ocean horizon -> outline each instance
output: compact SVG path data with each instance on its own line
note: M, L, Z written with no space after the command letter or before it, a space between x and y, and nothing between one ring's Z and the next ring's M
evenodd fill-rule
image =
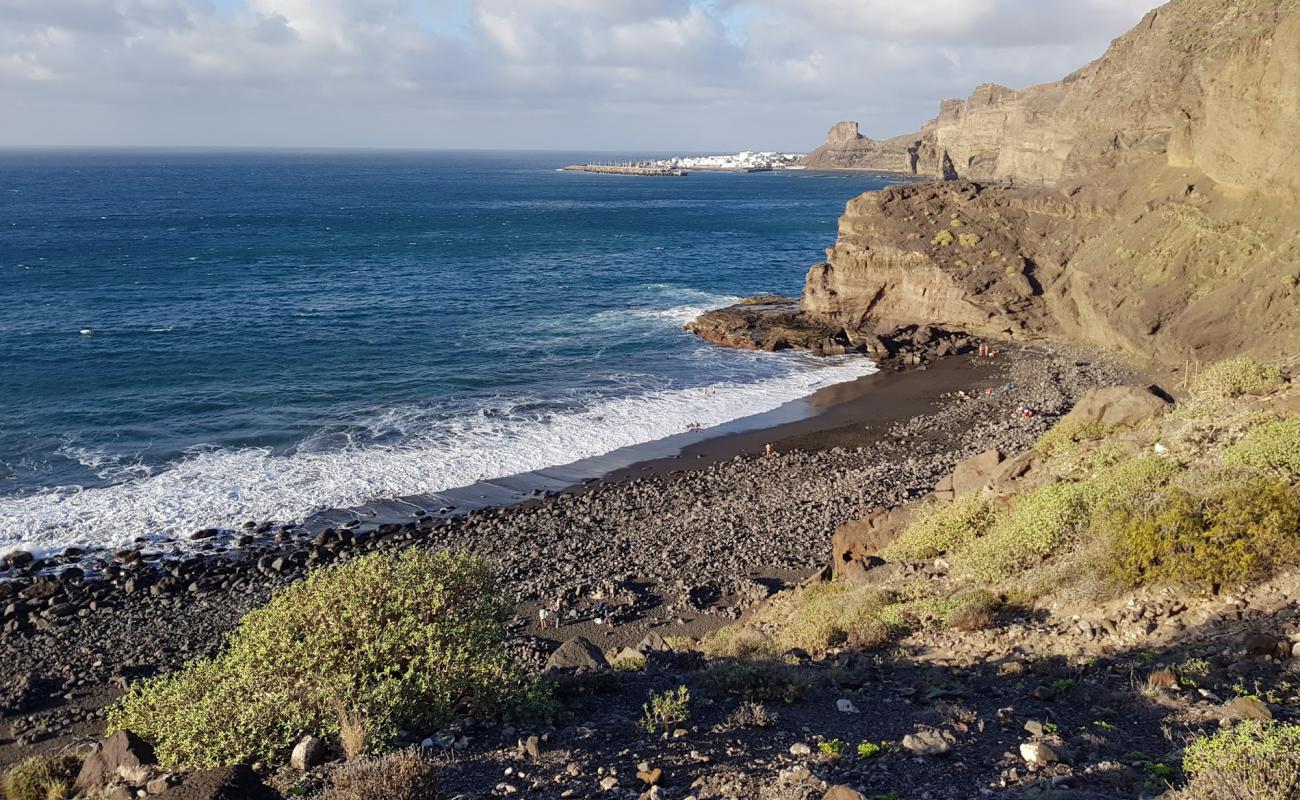
M694 339L681 326L703 311L773 289L797 295L803 271L820 259L847 199L889 181L870 174L781 172L742 175L699 172L684 178L649 178L557 172L568 163L609 154L553 151L414 151L0 148L0 208L7 223L0 244L0 404L0 550L126 546L138 537L182 536L204 527L236 527L247 520L293 522L319 511L405 495L435 492L576 461L757 414L874 370L868 359L726 351Z

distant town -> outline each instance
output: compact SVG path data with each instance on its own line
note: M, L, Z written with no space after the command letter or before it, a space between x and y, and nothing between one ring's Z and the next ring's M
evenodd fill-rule
M803 169L799 164L805 154L743 151L738 153L725 155L691 156L677 157L651 162L653 166L668 168L710 170L745 171L764 171L780 169Z
M698 156L681 156L657 160L619 161L571 165L563 169L570 171L579 171L603 173L651 176L686 176L689 170L744 172L764 172L778 170L800 170L806 168L800 164L805 154L743 151L735 154Z

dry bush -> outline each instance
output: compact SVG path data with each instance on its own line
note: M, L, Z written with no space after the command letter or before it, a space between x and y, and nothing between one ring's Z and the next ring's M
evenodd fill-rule
M351 761L334 769L331 774L329 787L319 796L319 800L435 800L439 797L434 762L422 756L416 747L380 756Z

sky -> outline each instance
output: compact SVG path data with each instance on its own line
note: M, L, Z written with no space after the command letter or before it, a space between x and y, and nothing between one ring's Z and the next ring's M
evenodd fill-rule
M816 146L836 120L858 120L867 136L885 137L914 131L936 113L940 99L965 96L983 81L1022 86L1058 79L1102 54L1108 43L1160 3L1155 0L0 0L0 145L461 148L656 151L806 150Z

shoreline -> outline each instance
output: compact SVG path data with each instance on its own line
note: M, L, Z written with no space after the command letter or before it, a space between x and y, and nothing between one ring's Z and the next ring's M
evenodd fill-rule
M31 675L46 683L30 706L17 701L0 714L0 763L97 734L104 709L128 682L215 652L237 619L312 567L414 545L467 551L490 559L520 602L513 630L524 666L539 667L556 641L582 634L610 649L639 641L647 632L697 637L738 617L743 610L825 565L834 528L878 506L895 505L924 495L957 461L994 446L1014 452L1030 445L1085 389L1124 379L1112 365L1065 350L1026 350L981 365L968 357L949 357L924 370L887 371L822 390L816 415L694 443L680 457L640 462L601 479L515 505L485 508L451 521L383 525L371 531L336 530L334 534L155 562L136 553L116 558L101 581L76 576L0 581L6 602L20 599L21 613L8 617L0 641L13 656L0 670L0 685L21 698ZM559 595L569 615L560 631L539 636L533 621L538 599L548 603ZM1016 395L995 394L960 403L945 394L1016 382ZM588 617L598 597L613 608L611 624L596 626ZM1018 420L1009 412L1022 400L1044 409L1041 417ZM781 456L767 460L754 451L766 441L775 441Z

